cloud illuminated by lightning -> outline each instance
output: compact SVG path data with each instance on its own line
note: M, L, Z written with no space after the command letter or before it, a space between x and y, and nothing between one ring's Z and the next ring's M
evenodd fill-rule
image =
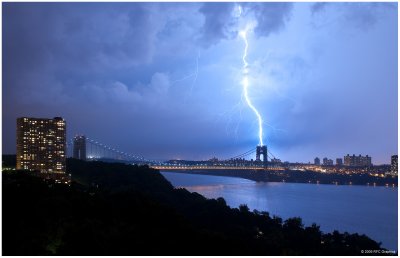
M250 107L257 117L258 121L259 129L259 143L262 147L263 145L263 126L262 128L263 122L262 117L251 101L248 95L248 88L250 84L249 79L249 69L248 67L249 65L246 59L247 58L248 48L249 46L247 38L247 34L250 29L250 27L246 27L246 29L242 31L240 31L239 35L243 38L245 45L243 56L242 58L243 62L243 75L244 75L242 83L243 87L243 94L245 98L247 105Z

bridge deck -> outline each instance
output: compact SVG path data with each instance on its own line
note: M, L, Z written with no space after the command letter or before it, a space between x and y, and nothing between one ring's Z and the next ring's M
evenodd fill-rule
M149 166L152 168L160 170L195 170L193 169L200 170L285 170L282 168L275 168L277 167L271 168L260 167L250 166L237 167L227 166Z

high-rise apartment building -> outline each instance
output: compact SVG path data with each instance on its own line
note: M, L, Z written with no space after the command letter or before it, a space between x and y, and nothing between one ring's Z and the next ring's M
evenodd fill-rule
M391 169L392 175L396 175L397 177L398 173L398 155L395 155L391 156Z
M314 160L314 164L316 165L320 165L320 160L317 156Z
M355 156L354 153L351 157L348 153L347 156L344 156L344 165L347 166L371 166L372 164L371 159L372 158L367 155L365 156L358 155L360 156Z
M323 157L323 165L328 166L332 166L333 164L333 160L331 159L329 159L325 157L324 159Z
M73 158L82 160L86 160L86 137L83 135L78 135L74 137L73 146Z
M336 165L338 166L342 166L343 164L343 159L341 158L337 158L336 161Z
M44 173L66 173L66 123L64 119L60 117L56 117L52 119L22 117L17 119L17 169L35 170Z

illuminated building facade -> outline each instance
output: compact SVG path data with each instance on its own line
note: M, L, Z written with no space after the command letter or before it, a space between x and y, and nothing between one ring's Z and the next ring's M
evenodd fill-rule
M66 123L64 119L60 117L56 117L52 119L22 117L17 119L17 169L22 169L34 171L38 171L42 173L65 174L66 170Z
M398 174L398 155L394 155L392 156L391 157L391 170L392 174L397 176Z
M372 164L371 157L367 156L369 155L364 156L358 155L360 156L355 156L354 153L351 157L348 153L347 156L344 157L344 165L347 166L371 166Z
M74 137L73 146L73 158L82 160L86 160L86 137L83 135L78 135Z

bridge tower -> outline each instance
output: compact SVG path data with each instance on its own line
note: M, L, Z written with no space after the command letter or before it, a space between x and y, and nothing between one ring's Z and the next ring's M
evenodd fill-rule
M267 152L267 146L265 145L259 145L258 147L257 145L256 152L256 161L261 161L260 156L261 155L263 155L263 162L265 167L267 164L268 159Z
M82 160L86 160L86 137L83 135L77 135L74 137L73 144L73 158Z

